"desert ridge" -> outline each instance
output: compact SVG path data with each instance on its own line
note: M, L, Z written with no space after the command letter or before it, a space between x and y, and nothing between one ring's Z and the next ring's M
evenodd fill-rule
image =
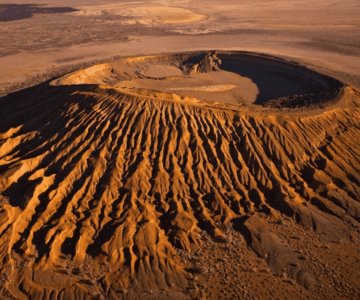
M355 249L359 227L359 147L354 137L359 136L360 92L336 80L285 60L246 53L204 51L122 59L79 70L38 86L11 94L1 99L0 126L0 179L1 201L0 235L3 242L0 250L2 283L0 293L7 298L40 297L46 299L65 298L134 299L139 297L181 299L212 297L241 298L251 292L249 287L261 287L257 295L262 298L268 291L283 299L287 294L301 298L334 296L334 290L323 288L334 281L345 295L352 297L358 292L353 287L357 275L346 272L349 261L337 266L344 254L352 261L358 256ZM233 272L227 281L221 272L227 268ZM274 292L272 282L285 288ZM271 68L276 68L277 76L269 76ZM337 280L341 275L347 284L340 285ZM335 278L328 270L336 270Z

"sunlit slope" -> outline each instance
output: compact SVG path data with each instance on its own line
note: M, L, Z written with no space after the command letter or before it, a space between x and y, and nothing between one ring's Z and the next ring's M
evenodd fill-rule
M317 279L313 271L305 269L291 252L283 250L268 226L262 225L264 215L278 221L287 215L296 224L317 232L322 239L332 241L351 239L350 230L358 230L360 183L360 120L359 93L350 88L344 89L337 103L313 110L288 110L219 104L159 92L143 95L110 87L87 85L50 86L45 84L2 98L0 117L0 182L1 200L0 223L0 254L1 274L7 278L1 288L1 294L20 298L30 295L49 297L75 295L80 298L92 295L105 295L115 298L118 292L132 285L144 290L186 285L186 272L177 255L177 248L192 252L201 247L200 235L206 233L219 242L228 239L221 228L225 224L235 224L246 237L250 248L262 257L267 257L274 273L285 272L308 289L316 285Z

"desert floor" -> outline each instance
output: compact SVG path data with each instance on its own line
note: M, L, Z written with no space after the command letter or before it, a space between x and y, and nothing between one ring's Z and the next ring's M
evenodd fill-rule
M358 58L360 45L359 18L359 1L240 1L222 1L220 6L217 1L198 1L191 1L120 1L102 1L96 6L93 1L73 1L72 7L81 11L65 14L36 14L31 18L1 23L0 32L0 64L1 72L0 85L2 94L25 85L30 85L80 65L103 60L118 56L184 51L188 50L227 49L257 51L291 58L324 70L359 87L360 62ZM63 1L52 1L51 7L64 6ZM11 3L33 3L33 1L16 1ZM171 10L164 11L163 6L175 7ZM41 0L35 3L50 4ZM175 22L166 21L175 18ZM1 0L0 4L8 2Z

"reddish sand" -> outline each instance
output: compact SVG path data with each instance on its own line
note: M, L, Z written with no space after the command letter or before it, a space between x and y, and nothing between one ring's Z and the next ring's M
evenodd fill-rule
M3 298L88 299L262 299L291 297L295 299L357 297L359 272L354 266L359 259L359 165L360 149L356 139L360 132L359 92L333 79L296 64L270 57L249 54L204 52L121 59L80 70L39 86L18 92L1 99L0 126L0 179L1 199L0 222L1 294ZM267 75L267 83L274 83L272 89L283 95L277 99L262 99L261 104L228 102L229 90L212 84L216 81L233 79L232 84L247 82L237 73L241 68L230 71L228 63L232 58L234 67L241 61L261 61L253 73L245 69L248 82L257 82L258 95L266 95L268 85L259 83L264 76L260 68L291 71L299 83L285 89L275 85L279 78ZM201 99L195 97L193 89L183 89L186 80L201 93ZM168 83L181 89L169 92ZM310 78L313 85L303 85ZM155 90L155 81L159 81L159 89Z

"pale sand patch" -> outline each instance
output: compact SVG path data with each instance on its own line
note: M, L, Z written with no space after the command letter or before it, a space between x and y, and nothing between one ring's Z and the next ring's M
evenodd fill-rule
M184 87L172 88L168 88L167 91L192 91L211 92L222 92L232 90L238 87L236 86L238 85L230 84L224 84L222 85L211 85L192 87Z
M134 24L152 25L157 24L179 24L200 22L205 20L209 17L206 15L197 13L189 9L181 8L180 7L164 6L157 5L155 6L129 7L123 4L121 5L106 5L85 7L81 7L79 11L72 13L73 15L84 16L97 16L105 14L118 15L131 18L129 20L125 20L122 22L129 25Z
M172 24L191 23L204 21L208 17L205 15L199 14L187 9L177 7L161 6L150 6L148 7L139 7L133 8L129 10L118 12L122 15L136 18L136 22L147 25L154 24Z
M73 73L65 77L61 80L61 84L65 85L78 84L93 84L96 82L100 82L100 83L105 79L111 75L111 69L109 65L110 64L103 63L105 64L101 64L95 65L90 67ZM56 79L54 82L58 82Z
M157 78L174 77L181 76L183 75L180 69L174 66L170 66L154 64L149 66L142 71L141 74L146 77L151 78Z
M114 85L115 88L137 90L157 91L165 93L174 93L180 96L195 98L202 100L218 101L224 103L253 103L258 95L259 91L255 83L249 78L244 77L232 72L222 71L203 73L195 73L188 77L178 73L179 70L172 66L168 66L154 65L154 70L150 66L140 73L143 75L146 74L153 75L146 78L138 78L130 80L117 81Z

